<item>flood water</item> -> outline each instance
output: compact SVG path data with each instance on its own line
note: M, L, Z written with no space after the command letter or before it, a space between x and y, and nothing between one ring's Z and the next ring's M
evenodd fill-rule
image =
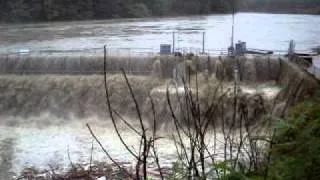
M85 123L89 123L92 129L103 145L116 161L126 163L130 165L134 164L134 159L121 143L117 135L109 118L105 118L92 116L87 118L82 118L70 117L66 119L57 117L49 113L42 113L38 116L22 117L13 115L11 116L0 116L0 180L5 174L11 177L18 175L25 168L29 168L33 167L41 170L55 168L59 172L67 171L71 167L71 163L79 163L85 166L89 164L92 152L93 162L110 162L110 161L96 142L91 135ZM159 127L158 136L161 137L157 142L157 149L162 167L171 167L173 162L178 159L177 150L171 136L175 133L174 124L167 124ZM249 93L263 93L265 98L273 99L279 92L280 88L276 86L263 85L263 86L255 88L247 86L242 87L242 92ZM137 150L140 139L135 133L119 122L118 127L127 144ZM215 158L220 161L223 157L223 143L219 140L215 150L217 154ZM208 132L208 147L213 148L213 132ZM165 87L154 88L157 93L165 95L166 91ZM217 139L222 140L223 138L222 133L217 133ZM151 163L150 169L156 169L155 163ZM138 120L131 120L134 125L138 123ZM130 121L130 117L125 117L125 119Z
M201 49L202 43L202 32L205 32L205 46L207 50L224 49L229 45L232 19L230 15L211 15L209 16L197 16L156 19L137 19L94 21L64 22L8 25L0 24L0 53L17 52L22 49L33 51L76 51L85 52L89 50L100 48L105 44L111 48L140 48L146 51L157 51L160 43L172 43L172 32L176 31L176 48L182 48ZM25 167L37 167L41 169L48 169L49 165L62 168L70 166L70 160L75 163L87 163L90 158L92 138L85 126L86 122L91 122L93 128L111 154L120 161L130 161L129 155L116 137L110 124L98 124L102 121L93 118L83 120L75 119L56 119L49 115L45 116L22 119L12 114L13 118L1 117L0 130L0 142L1 170L18 173ZM320 23L320 16L308 15L288 15L258 14L241 13L236 15L235 40L242 40L247 42L247 47L272 50L287 50L289 41L293 38L297 44L297 49L306 50L320 44L320 31L318 27ZM159 150L161 161L168 166L177 159L176 150L173 143L167 138L160 142ZM94 160L99 161L107 159L96 143L94 143ZM137 144L138 139L132 137L130 133L124 132L127 139L133 145ZM5 163L3 159L7 159L11 164ZM9 124L12 122L20 122L17 124ZM69 151L71 158L67 156ZM57 126L48 124L58 124Z
M50 23L24 24L9 25L5 24L0 25L0 53L9 52L19 52L20 50L35 51L80 51L96 49L106 45L110 48L130 48L139 49L145 51L158 51L160 44L172 44L172 32L176 32L175 43L176 49L182 48L197 51L202 50L202 32L205 32L205 51L224 50L229 46L231 37L232 15L224 14L222 15L194 16L171 18L120 19L113 20L93 21L60 22ZM241 40L247 42L247 47L268 50L281 50L286 51L290 40L295 40L297 50L307 50L320 44L320 30L319 26L320 22L320 15L304 15L270 14L238 13L235 18L235 41Z

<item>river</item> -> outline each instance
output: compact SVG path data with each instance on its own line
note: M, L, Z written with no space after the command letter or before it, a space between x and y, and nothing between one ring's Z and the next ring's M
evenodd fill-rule
M200 51L202 48L202 32L205 32L205 49L207 52L217 50L225 50L230 44L231 38L232 16L229 14L219 14L217 15L195 16L168 18L119 19L112 20L90 21L58 22L50 23L22 24L4 24L0 25L0 53L6 53L24 51L52 51L56 52L73 51L79 51L84 52L96 49L106 45L110 48L125 48L142 49L148 51L158 51L160 44L172 44L172 32L176 32L175 43L176 49L188 49L194 51ZM307 50L320 44L320 30L319 26L320 22L320 15L314 15L269 14L248 13L238 13L235 17L235 41L241 40L247 42L247 48L253 48L271 50L286 51L290 40L295 40L297 50Z
M206 32L205 50L224 49L229 45L232 19L230 15L210 15L208 16L195 16L171 18L129 19L123 19L99 21L86 21L4 25L0 25L0 53L10 53L25 49L32 51L56 51L60 52L71 51L83 52L101 47L105 44L111 48L139 48L157 51L160 43L172 43L172 32L176 32L176 48L182 48L201 49L202 43L202 32ZM25 167L36 167L45 169L51 166L66 167L70 166L70 160L76 163L87 163L90 158L92 138L85 125L88 121L113 156L122 161L131 160L115 135L111 125L98 118L93 117L86 119L62 119L56 118L49 114L44 114L37 117L21 118L12 113L12 117L0 117L0 155L2 159L10 159L11 164L1 162L2 169L18 173ZM247 47L274 50L287 50L288 44L291 39L296 40L298 50L305 50L320 45L320 31L318 27L320 23L320 16L308 15L286 15L238 13L235 19L235 40L247 41ZM160 144L160 157L163 163L169 166L176 158L176 150L171 140L165 138ZM106 159L98 145L94 142L94 161ZM132 134L127 133L125 136L132 146L137 144L137 138L131 138ZM5 97L17 92L10 90L9 94L1 94ZM30 92L24 91L27 96ZM67 157L69 151L71 157ZM14 113L15 107L11 108Z

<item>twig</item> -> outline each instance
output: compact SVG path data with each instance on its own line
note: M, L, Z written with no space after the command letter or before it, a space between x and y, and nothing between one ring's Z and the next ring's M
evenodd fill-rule
M92 140L91 152L90 159L89 169L89 173L93 172L92 171L92 166L93 154L94 146L93 142L95 141Z
M105 93L107 104L109 110L109 114L113 124L115 130L117 135L122 143L129 153L137 159L139 159L139 157L134 153L133 152L128 146L125 142L120 133L117 127L117 125L114 118L113 113L109 96L109 93L107 85L106 67L106 46L104 46L104 50L105 54L104 59L104 79Z
M143 161L143 173L144 179L147 179L147 164L148 150L147 143L148 145L146 134L146 129L145 129L141 113L139 105L136 99L131 85L130 84L126 74L124 70L125 69L121 69L127 85L129 89L130 93L135 105L136 110L140 124L142 132L142 134L141 138L143 141L143 150L142 155ZM137 159L140 160L140 157Z
M157 128L156 123L156 115L154 103L152 98L150 94L149 96L150 100L152 109L153 117L153 135L152 139L153 143L152 144L153 153L155 158L155 161L158 167L160 174L161 179L164 180L164 175L163 177L162 169L160 165L159 159L155 146L156 132Z
M73 166L71 167L75 169L76 167L73 163L71 159L69 149L69 144L67 150L68 159L70 163L70 165Z
M100 147L107 156L120 170L124 172L130 177L134 179L134 177L128 172L127 171L127 170L120 166L111 156L108 152L103 146L101 142L99 140L95 135L92 130L89 124L86 124L87 127L90 133L95 140L99 145Z

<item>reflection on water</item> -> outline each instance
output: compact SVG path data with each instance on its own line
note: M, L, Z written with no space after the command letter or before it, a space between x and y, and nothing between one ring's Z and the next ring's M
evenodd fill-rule
M0 52L15 51L28 48L31 50L80 50L96 48L100 48L106 44L111 48L144 48L159 49L159 44L172 42L172 31L181 32L176 35L176 48L186 48L201 49L202 45L202 36L201 32L206 31L206 40L205 45L207 49L226 49L230 43L231 25L231 15L210 15L208 16L194 16L171 18L120 19L115 20L93 21L64 22L29 24L7 25L0 25ZM291 39L295 40L297 44L297 49L305 50L320 44L319 28L315 28L317 24L320 24L320 15L314 15L259 14L247 13L240 13L236 15L235 40L241 40L246 41L249 48L287 50L288 44Z

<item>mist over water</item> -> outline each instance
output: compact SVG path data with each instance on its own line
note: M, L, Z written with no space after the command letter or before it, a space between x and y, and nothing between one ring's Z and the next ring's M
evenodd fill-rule
M30 125L11 127L0 125L1 142L6 145L0 150L0 154L5 157L7 161L2 161L3 174L8 175L8 177L18 174L26 168L36 168L42 170L54 168L58 172L67 172L71 167L70 160L75 164L79 163L86 168L90 162L90 158L92 150L92 142L93 144L93 163L106 162L111 163L99 146L93 139L85 126L85 122L89 122L95 133L108 151L117 162L123 163L128 167L134 166L135 161L131 155L123 146L116 135L111 123L101 120L92 118L85 119L76 119L70 120L59 125L52 125L42 128ZM171 137L172 133L166 133L160 130L158 134L162 138L156 142L160 161L163 168L170 168L174 162L178 159L176 148ZM120 127L121 133L128 145L135 148L135 151L139 149L138 145L140 140L135 133L123 129L120 122ZM220 154L216 156L217 160L223 159L223 143L217 145L216 152ZM209 147L213 147L212 140L213 135L209 135L207 141ZM150 161L149 169L156 169L156 165ZM217 133L217 138L222 140L222 134ZM50 119L55 117L47 117ZM46 120L44 117L42 120Z
M4 171L19 172L26 167L34 167L47 170L50 166L58 167L59 171L63 171L70 167L68 152L73 163L82 163L87 164L90 159L92 138L86 126L88 122L104 146L117 161L126 162L130 167L132 158L120 143L111 124L105 99L104 78L101 74L45 74L41 73L37 75L25 74L20 75L12 72L21 70L21 67L36 68L53 67L57 70L64 70L61 64L64 59L45 59L44 66L35 66L33 62L41 61L41 57L35 60L33 57L23 58L15 56L11 59L21 63L15 64L7 63L7 67L11 67L12 73L3 72L0 76L0 143L5 143L5 148L0 149L0 157L9 157L1 161ZM293 92L303 78L303 84L299 89L297 98L315 87L316 82L300 70L283 61L280 69L280 62L276 59L258 56L254 58L242 58L239 65L243 80L239 85L239 96L248 102L248 119L251 119L250 123L255 124L266 111L270 110L274 100L279 94L284 97L291 94L281 90L289 85ZM151 71L149 75L140 76L129 74L128 79L140 106L144 122L152 128L153 121L149 95L153 98L155 104L157 124L159 135L164 138L159 141L159 151L161 163L169 168L177 158L176 149L170 136L175 132L166 97L168 89L176 115L183 114L177 100L176 94L182 94L186 91L181 86L176 88L174 80L167 78L160 78ZM186 60L190 63L198 63L199 71L197 76L192 75L190 81L191 92L195 92L195 80L198 79L199 89L199 99L201 103L201 108L205 106L215 90L223 78L223 88L219 88L219 94L228 92L224 103L226 125L232 116L233 90L234 80L233 68L236 61L227 58L215 59L207 65L214 71L209 77L203 69L203 65L207 63L207 58L201 57L197 59ZM134 124L138 124L136 109L122 74L115 73L107 73L107 84L110 94L111 107ZM117 118L122 133L129 145L137 146L139 141L134 134L121 126L121 121ZM94 143L94 161L107 161L106 157L96 143ZM136 63L141 65L140 70L146 69L152 71L154 66L158 61L156 57L148 65L135 60ZM91 63L85 63L90 68L100 67L102 61L98 60ZM78 60L71 58L72 62L67 66L71 68L78 67ZM217 145L217 152L223 151L223 145ZM126 64L124 60L110 69ZM172 72L172 67L167 69L170 77ZM86 60L89 62L95 58L93 57ZM217 138L221 138L221 134L217 133ZM167 60L180 61L173 58ZM211 135L207 135L210 143ZM219 120L218 114L215 119Z
M105 147L117 161L131 164L132 158L121 144L115 133L107 112L106 100L104 98L103 76L95 75L29 75L25 76L11 75L1 75L0 80L2 85L0 89L1 93L0 141L10 142L7 149L1 149L0 154L7 155L11 152L7 171L18 173L26 167L34 167L42 169L49 169L49 167L57 167L59 171L64 171L71 167L68 152L73 163L81 163L86 164L90 161L91 147L93 140L86 126L88 122ZM177 158L175 146L170 137L174 131L166 101L166 80L150 76L129 76L129 80L143 112L145 123L150 125L150 106L148 98L149 93L154 99L156 107L159 136L166 137L158 141L160 160L164 167L170 167ZM112 107L122 114L128 120L134 124L138 123L134 104L129 94L122 75L116 74L109 74L107 79L107 83L110 90ZM270 92L270 85L266 84L258 87L249 85L243 88L244 92L254 93L258 91L272 98L279 92L281 88L271 85L271 95ZM129 144L136 147L140 142L133 132L123 128L119 120L121 133ZM94 161L108 161L98 144L94 141ZM175 87L170 87L170 94L176 94ZM183 93L184 89L180 86L177 93ZM199 74L199 81L203 82L203 76ZM200 87L203 98L202 88L206 87L204 83ZM222 144L217 149L223 150Z
M102 56L98 58L94 56L83 59L76 57L46 56L42 57L22 56L1 56L0 97L0 158L0 175L10 172L19 172L26 167L33 167L44 169L51 167L58 167L61 172L70 166L68 152L73 163L86 163L90 162L91 147L93 140L85 125L89 123L103 144L113 157L119 161L130 163L132 158L120 143L114 132L107 110L103 80L103 76L92 73L85 74L85 71L102 71ZM89 49L100 48L106 44L111 48L145 48L158 49L161 43L171 43L172 31L185 32L177 36L177 47L200 49L202 44L201 32L206 31L206 49L225 49L229 44L231 21L231 15L211 15L156 19L128 19L101 21L90 21L5 25L0 25L0 53L16 52L22 49L64 52L74 50L84 52ZM319 29L314 28L315 24L320 24L320 16L304 15L280 15L239 13L236 17L236 40L242 40L247 41L248 47L267 49L287 50L289 40L294 39L297 44L297 49L305 50L313 47L319 43ZM158 59L151 57L144 59L140 57L130 58L130 63L133 71L147 71L149 76L129 76L129 80L143 112L145 123L152 126L149 94L154 98L157 112L156 114L159 132L164 138L159 141L159 148L160 160L164 166L170 166L177 158L175 146L169 137L174 131L166 98L167 84L171 85L170 89L170 96L174 96L176 92L170 80L156 77L151 73ZM253 94L259 94L264 98L266 107L281 92L282 88L291 83L298 84L300 74L288 68L280 72L279 61L261 59L255 60L242 61L244 83L240 85L243 97L248 98L254 107L257 99ZM123 78L120 74L113 73L107 75L107 82L110 92L110 98L113 108L133 123L137 123L137 115L135 111L135 107ZM201 101L208 99L207 93L216 87L218 80L221 76L228 75L222 92L232 88L233 82L233 63L227 68L223 68L222 62L215 62L211 64L215 72L208 80L212 83L207 86L203 72L199 73ZM120 129L129 145L137 146L139 140L134 137L132 132ZM94 161L108 161L96 142L94 146ZM115 58L109 72L125 65L128 61ZM76 70L84 66L84 70L73 74L59 74L60 70L69 71ZM38 70L39 75L27 75L22 72L27 69L31 71ZM201 68L206 63L207 57L201 57ZM178 87L178 93L184 93L184 87ZM168 74L172 75L172 68L168 68ZM52 70L51 75L43 73ZM304 87L298 93L304 93ZM218 145L218 151L223 147ZM305 88L314 88L306 85ZM173 103L178 104L173 98ZM178 107L175 112L179 113Z
M92 142L94 147L93 152L93 162L110 162L101 149L91 136L85 125L87 121L91 126L95 133L113 158L120 162L131 163L133 159L120 142L113 129L110 121L93 117L86 119L69 119L67 123L65 119L61 119L61 124L57 125L51 125L41 128L34 125L21 125L14 127L0 126L1 134L1 141L6 141L11 140L13 145L12 145L11 149L1 149L0 153L5 154L12 153L7 162L2 162L2 166L8 165L7 172L19 173L25 168L34 167L38 169L50 169L50 166L55 168L61 172L66 171L71 167L70 160L75 164L78 163L85 165L89 164L91 154ZM167 144L165 152L160 145L160 148L162 163L176 158L174 146L165 139L159 142L161 144ZM133 132L121 130L122 134L128 144L138 149L139 140ZM56 120L55 116L41 116L41 121ZM28 120L33 121L33 117ZM7 143L5 147L11 145ZM171 164L167 163L167 167ZM69 160L68 154L69 153L70 158Z

